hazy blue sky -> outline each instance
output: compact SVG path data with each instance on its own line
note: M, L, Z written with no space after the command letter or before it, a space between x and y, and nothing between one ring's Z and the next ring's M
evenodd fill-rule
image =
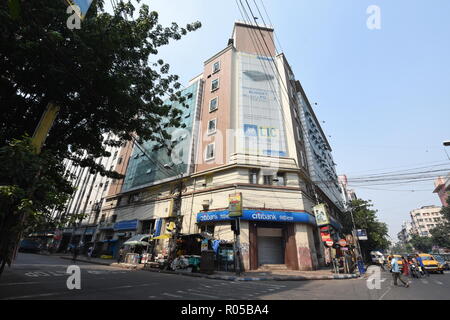
M323 127L332 146L338 173L350 176L375 173L374 169L416 167L439 162L448 161L441 142L450 138L450 0L423 1L407 0L264 0L277 35L296 76L301 82L311 102L317 102L316 112L320 120L325 121ZM162 25L175 21L181 25L198 20L204 25L201 29L160 50L160 54L171 66L171 71L179 75L184 83L200 73L204 61L225 47L231 34L234 21L242 19L234 1L191 0L187 1L175 0L144 0L154 10L158 11ZM402 221L409 220L409 213L412 209L426 205L441 204L433 192L433 182L423 182L406 186L374 186L378 189L421 190L414 193L372 190L357 188L357 195L364 199L372 199L379 212L379 219L389 224L391 236L396 240ZM366 25L367 16L366 11L369 5L378 5L381 9L381 30L369 30Z

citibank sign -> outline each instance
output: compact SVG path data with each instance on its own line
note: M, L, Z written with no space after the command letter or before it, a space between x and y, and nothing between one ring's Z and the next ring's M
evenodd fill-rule
M307 224L316 225L315 217L306 211L300 212L275 211L257 210L243 210L243 215L240 220L253 221L283 222L299 223L303 223ZM232 219L228 215L228 210L225 211L207 212L202 212L197 215L197 222L205 222L228 221Z

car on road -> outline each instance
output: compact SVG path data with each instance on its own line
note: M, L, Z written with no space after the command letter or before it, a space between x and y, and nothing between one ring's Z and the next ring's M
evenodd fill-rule
M432 255L428 254L419 254L418 256L421 258L423 265L426 271L431 272L438 272L443 273L444 269L443 265L440 264Z
M25 239L20 242L20 243L18 251L21 252L39 253L41 249L41 245L37 242L32 240L26 239Z
M403 267L403 265L402 256L398 255L389 255L387 259L387 266L390 271L391 267L391 262L393 258L396 258L399 266L401 270Z
M438 261L442 266L444 270L450 270L450 265L449 261L445 260L442 256L437 254L433 254L434 259Z

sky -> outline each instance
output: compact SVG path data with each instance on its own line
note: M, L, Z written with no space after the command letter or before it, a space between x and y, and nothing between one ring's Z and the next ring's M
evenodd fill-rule
M414 0L263 0L280 44L278 49L284 52L296 77L301 83L311 103L317 103L315 111L331 144L338 174L347 174L348 177L429 165L449 161L441 142L450 139L450 1L446 0L422 1ZM142 0L157 12L163 26L176 22L181 26L199 20L202 24L202 28L167 46L161 48L159 54L171 67L171 72L179 75L183 84L201 73L204 61L227 46L235 20L243 20L234 0ZM355 188L358 198L372 200L380 221L388 223L391 238L396 242L403 221L409 221L409 211L427 205L441 205L437 195L432 193L434 186L432 180L405 186L374 186L375 189L404 190L416 190L415 192L378 190ZM377 5L381 10L381 30L369 30L366 24L369 15L366 11L370 5ZM255 0L261 9L261 0ZM254 0L247 1L254 6Z

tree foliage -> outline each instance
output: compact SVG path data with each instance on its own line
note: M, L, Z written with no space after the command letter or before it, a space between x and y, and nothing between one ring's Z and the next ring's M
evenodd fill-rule
M427 253L431 251L433 246L433 240L429 237L425 237L415 234L413 234L409 243L413 246L416 251Z
M433 244L442 248L450 248L450 205L442 207L441 212L443 216L444 222L439 224L434 228L430 232L432 236L432 240ZM450 197L448 197L447 203L450 204Z
M354 211L353 214L356 229L364 229L367 231L368 239L367 241L360 241L361 250L362 250L365 258L368 258L370 251L377 250L384 250L388 248L390 244L388 237L388 227L386 223L378 221L377 214L377 210L371 209L372 205L370 200L356 199L358 200L352 200L349 207L349 211ZM351 234L353 229L353 224L350 212L345 212L340 215L340 220L343 227L343 232L346 234Z
M139 5L138 9L129 1L120 1L113 15L104 11L104 0L97 0L93 2L79 30L68 30L66 23L68 16L65 1L44 0L36 1L15 0L0 2L0 103L1 107L0 130L0 145L3 163L7 163L1 175L0 211L0 263L9 262L12 243L17 237L11 230L21 230L29 224L45 221L51 207L60 207L71 191L61 163L65 159L70 159L77 165L90 168L92 174L98 173L113 178L121 178L121 176L96 162L97 157L111 156L104 146L118 146L135 134L142 140L153 140L161 143L170 138L165 128L180 126L180 110L164 105L163 101L168 98L183 104L184 100L179 91L178 76L169 73L169 65L156 57L159 48L199 28L201 24L196 22L181 28L175 23L166 28L158 23L158 13L150 10L147 5ZM30 149L29 139L22 137L32 135L46 107L50 103L60 106L60 112L48 136L41 155L34 155ZM27 217L25 224L17 217L25 213ZM112 133L118 139L108 139L106 133Z

